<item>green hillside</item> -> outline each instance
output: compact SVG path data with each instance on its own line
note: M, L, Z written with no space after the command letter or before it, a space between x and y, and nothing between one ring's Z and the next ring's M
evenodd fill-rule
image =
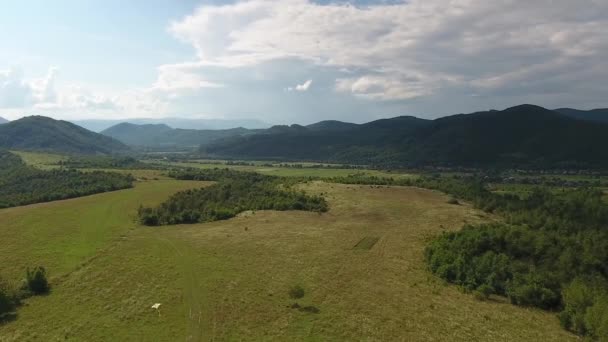
M344 163L389 166L446 165L469 166L489 166L494 165L540 167L590 167L608 164L608 125L571 118L541 107L530 105L521 105L501 111L490 111L456 115L433 120L424 120L412 117L400 117L376 121L337 130L314 130L300 126L293 126L244 137L238 137L218 142L203 150L213 156L258 159L301 159Z
M122 143L111 138L87 130L71 123L40 116L29 116L0 126L0 148L47 151L68 153L91 154L109 154L127 151L128 147Z
M237 137L220 141L204 149L209 154L244 158L300 160L322 160L353 163L366 163L381 150L386 154L399 153L397 147L408 140L408 137L422 127L428 125L430 121L412 117L399 117L395 118L380 120L361 125L352 125L350 130L343 125L338 125L339 129L327 129L327 124L316 124L312 128L297 125L287 126L277 126L257 134L241 137ZM318 128L325 125L325 129Z

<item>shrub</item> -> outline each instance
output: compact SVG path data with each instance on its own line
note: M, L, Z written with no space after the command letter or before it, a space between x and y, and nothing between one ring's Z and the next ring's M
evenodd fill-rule
M495 289L490 285L486 284L483 284L477 288L474 292L475 298L479 300L487 300L491 294L495 293Z
M305 293L304 289L299 285L297 285L292 287L291 287L288 293L291 299L299 299L304 297Z
M33 294L38 295L48 293L50 289L49 283L48 282L45 267L39 266L30 271L29 267L26 272L26 281L27 289Z
M446 202L449 204L458 205L460 204L458 200L456 198L452 197Z
M12 294L7 283L0 278L0 322L5 315L13 311L16 305L14 296Z

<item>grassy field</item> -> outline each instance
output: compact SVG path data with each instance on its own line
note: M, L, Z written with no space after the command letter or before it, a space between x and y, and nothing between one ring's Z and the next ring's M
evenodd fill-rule
M160 163L169 166L176 166L198 168L202 169L227 168L235 170L256 172L267 175L291 177L320 177L325 178L332 177L347 176L351 174L362 174L381 177L406 178L417 177L417 175L405 173L394 173L383 171L359 169L321 168L304 167L304 168L256 165L252 166L248 165L229 165L205 163L193 162L163 162L155 161L155 163Z
M459 228L463 223L491 219L465 205L449 205L445 195L423 189L336 185L317 182L302 186L309 192L325 194L332 208L327 214L268 211L244 214L232 220L197 225L150 228L137 226L134 219L137 206L158 203L175 191L204 185L196 182L160 180L139 183L132 189L64 201L0 210L0 262L3 276L9 280L21 277L25 267L40 264L48 267L54 289L49 296L31 298L20 310L16 320L0 326L0 341L186 341L241 340L322 341L335 340L396 341L563 341L577 339L561 329L554 314L512 306L500 300L480 301L435 278L426 270L422 254L428 239L446 230ZM305 288L305 297L297 300L288 298L288 289L296 284ZM296 301L302 307L316 307L319 313L290 308ZM153 303L162 303L159 313L150 308Z
M16 151L10 151L13 153L19 155L24 162L29 165L42 169L48 169L59 168L58 163L68 159L68 157L63 155L48 153L38 152Z

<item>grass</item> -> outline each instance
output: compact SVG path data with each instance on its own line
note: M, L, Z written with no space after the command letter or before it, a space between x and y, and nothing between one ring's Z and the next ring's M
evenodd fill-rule
M176 166L198 168L202 169L223 168L227 168L235 170L256 172L267 175L291 177L314 177L327 178L345 176L353 174L363 174L373 176L383 177L404 178L417 177L417 175L406 173L394 173L376 170L328 168L309 168L311 167L300 168L256 165L252 166L248 165L228 165L204 163L192 162L177 162L155 161L153 162L171 166Z
M60 161L64 161L68 159L68 157L63 155L49 153L39 152L15 151L10 151L13 153L19 155L24 162L29 165L42 169L51 169L60 167L58 164Z
M202 185L200 183L159 180L139 183L132 189L58 202L0 210L0 261L5 278L19 277L26 266L41 263L49 269L53 289L50 295L29 299L16 320L0 327L0 341L58 340L114 341L299 340L322 341L333 340L500 341L577 340L562 330L554 314L514 306L497 301L480 301L435 278L425 269L422 252L430 238L448 229L458 229L463 223L483 221L484 215L465 204L457 206L447 204L448 197L436 192L414 188L337 185L315 182L303 186L306 191L326 194L332 209L327 213L261 211L214 223L156 228L138 227L133 220L137 206L158 203L175 191ZM296 283L306 290L295 311L288 291ZM373 248L363 253L352 248L365 237L380 237ZM162 303L159 314L150 307L155 303Z
M371 250L374 246L380 239L380 237L371 237L367 236L369 237L365 237L358 242L354 247L356 249L367 250Z

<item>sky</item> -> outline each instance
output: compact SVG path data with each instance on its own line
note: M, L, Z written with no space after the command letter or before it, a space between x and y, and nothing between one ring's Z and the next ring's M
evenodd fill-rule
M327 119L360 122L401 115L411 115L426 118L491 109L502 109L527 102L549 108L570 107L585 109L608 107L608 0L446 0L372 1L252 0L248 1L140 0L5 0L0 11L0 116L13 120L26 115L44 115L67 120L177 117L235 119L251 118L275 124L295 123L306 124Z

